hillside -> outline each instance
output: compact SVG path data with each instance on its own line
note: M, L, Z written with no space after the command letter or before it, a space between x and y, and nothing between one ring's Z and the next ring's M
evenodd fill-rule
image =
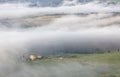
M73 74L72 75L77 77L79 77L75 75L77 74L74 75L74 71L77 70L76 73L79 72L81 68L81 71L83 71L87 74L89 74L88 73L84 71L89 71L89 73L91 73L90 71L93 71L95 75L95 76L92 77L120 77L120 52L115 51L115 52L108 53L96 54L67 54L59 56L57 55L58 56L53 56L45 57L45 58L41 60L37 60L35 61L29 62L31 66L32 63L32 66L43 66L49 68L58 66L57 67L57 69L60 70L62 69L61 68L64 68L63 66L64 64L65 68L71 70L72 72L73 70ZM77 67L77 65L79 65L80 63L81 67L82 68ZM73 63L74 65L74 66L70 68L67 66L72 66ZM86 76L86 75L83 75L83 77ZM92 75L88 76L91 77L91 76ZM79 74L81 75L80 72ZM60 68L58 67L62 67Z

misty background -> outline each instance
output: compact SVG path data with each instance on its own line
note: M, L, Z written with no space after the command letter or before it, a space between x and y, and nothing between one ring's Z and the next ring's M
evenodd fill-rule
M67 53L86 53L84 54L92 53L96 53L108 51L117 50L120 48L120 21L120 6L119 2L107 0L105 1L99 0L101 1L95 0L18 0L0 0L0 76L3 77L40 77L38 76L45 77L79 77L80 75L83 77L96 77L97 72L95 71L97 70L99 71L98 67L99 68L103 67L107 68L106 70L108 70L109 65L103 64L104 65L99 64L95 64L95 67L87 66L85 66L76 62L60 63L59 65L55 66L37 66L33 67L25 62L20 58L24 55L35 54L33 53L44 55L59 55ZM104 68L101 69L101 71L105 70ZM74 72L71 74L69 73ZM74 68L72 67L75 66ZM85 72L87 73L82 73Z

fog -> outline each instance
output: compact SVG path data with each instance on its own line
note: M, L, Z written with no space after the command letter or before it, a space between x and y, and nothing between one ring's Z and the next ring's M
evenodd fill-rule
M84 3L78 3L77 0L73 0L72 2L70 1L66 1L66 0L62 3L64 4L62 4L57 7L47 7L49 6L45 7L29 7L29 3L10 3L12 4L8 3L0 4L0 18L11 18L20 17L33 16L51 14L74 14L85 13L83 14L90 13L107 13L116 12L120 12L120 7L119 9L120 5L119 4L113 5L115 4L109 4L105 3L107 4L100 3L97 1L87 3L83 4Z
M56 65L45 66L43 65L39 66L35 65L36 66L29 65L26 61L25 63L24 58L21 57L31 54L40 54L45 56L52 55L56 55L68 53L94 53L97 49L100 52L112 50L118 50L120 47L120 27L119 29L120 24L119 19L120 21L120 6L119 4L115 4L101 3L99 1L95 1L86 3L80 3L75 0L71 1L65 0L62 4L56 7L31 7L30 8L29 3L4 3L0 4L0 76L3 77L57 77L96 77L99 71L105 71L109 70L109 65L107 64L88 63L87 65L82 65L81 63L77 62L72 62L60 63ZM101 67L105 67L103 68L101 70Z

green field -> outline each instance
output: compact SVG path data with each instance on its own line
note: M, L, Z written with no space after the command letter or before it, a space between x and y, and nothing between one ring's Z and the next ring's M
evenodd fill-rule
M33 61L29 62L31 65L36 66L36 65L39 66L44 66L48 67L52 66L56 66L60 64L72 63L76 63L76 62L81 64L84 67L88 67L88 66L92 67L94 72L98 74L97 75L92 77L120 77L120 52L115 51L113 52L108 53L92 54L70 54L60 55L52 56L48 56L40 60Z
M42 58L44 59L34 61L31 63L37 63L35 62L40 63L42 63L49 62L47 63L52 62L50 63L55 62L59 62L72 61L85 62L89 62L87 61L91 62L95 62L106 63L118 65L120 64L120 52L115 51L114 52L106 53L108 52L104 53L89 54L70 54L58 55L54 55L53 57L53 55Z

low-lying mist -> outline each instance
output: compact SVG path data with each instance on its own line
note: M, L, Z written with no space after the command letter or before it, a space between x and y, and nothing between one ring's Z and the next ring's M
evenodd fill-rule
M109 65L105 66L107 65L97 64L95 65L91 63L86 65L82 65L81 63L75 62L60 63L56 65L51 66L43 66L45 65L37 66L29 65L29 64L25 62L23 56L24 56L35 53L47 56L48 55L55 55L69 53L93 53L97 51L100 52L112 50L116 50L120 48L120 44L119 39L120 39L119 34L120 31L119 26L119 21L120 17L118 13L118 15L108 14L92 14L83 16L79 15L64 15L57 18L44 25L35 27L25 28L25 29L18 27L16 27L17 25L14 27L7 27L5 28L1 27L0 36L0 67L1 69L0 76L5 77L21 77L19 76L28 77L56 77L74 77L72 76L79 77L79 76L86 77L95 77L99 74L97 73L110 70L108 69ZM14 25L14 23L10 22L11 23ZM21 23L23 22L18 22Z
M20 25L17 28L17 25L12 22L9 22L10 24L13 23L14 26L12 27L7 27L5 28L1 27L1 32L0 30L1 37L0 35L1 43L1 49L3 48L4 51L4 47L2 46L5 46L5 50L7 47L7 50L13 49L14 51L15 47L23 47L19 49L21 49L31 52L35 52L43 54L53 54L71 52L86 52L84 53L95 51L98 49L102 51L109 50L116 50L120 48L119 39L119 21L120 17L118 13L118 15L108 14L91 14L89 15L82 16L80 15L64 15L58 18L55 18L51 21L46 21L44 22L50 22L48 23L47 24L38 26L37 27L33 25L28 28L20 28ZM42 20L42 16L39 20L38 18L37 21ZM21 22L18 23L21 24L23 23ZM32 22L35 24L37 23ZM24 21L24 19L21 20ZM31 21L30 23L32 23ZM34 21L34 18L33 19ZM10 47L11 46L13 47Z
M98 72L105 71L109 70L109 65L107 64L88 63L87 65L82 64L78 62L73 62L59 63L56 65L46 65L48 66L42 65L31 65L25 61L26 60L22 57L31 54L40 54L45 56L52 55L59 55L67 53L82 53L86 54L90 53L101 52L120 49L120 21L119 23L120 17L120 5L118 4L115 5L111 4L105 4L94 1L95 2L82 3L78 3L74 0L75 1L66 1L62 4L56 7L30 7L27 3L19 4L11 3L0 4L0 77L54 77L97 77Z
M110 66L106 64L97 64L83 65L77 62L67 62L65 63L60 63L56 65L57 64L50 65L46 66L48 65L42 65L36 66L38 65L33 66L35 65L23 64L6 64L2 65L2 68L0 65L1 70L0 72L0 76L5 77L22 77L20 76L25 77L74 77L72 76L78 77L82 76L83 77L94 77L99 76L99 73L106 72L112 69L109 69Z

